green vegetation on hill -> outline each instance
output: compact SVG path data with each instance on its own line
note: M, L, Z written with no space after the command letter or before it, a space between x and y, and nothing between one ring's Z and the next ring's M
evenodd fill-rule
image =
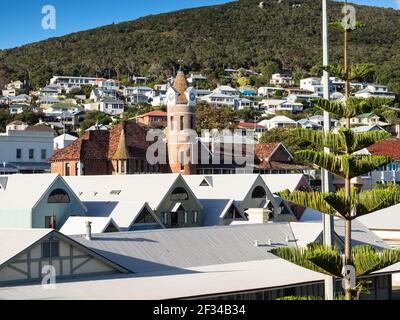
M268 73L290 69L298 75L303 75L321 63L321 2L313 0L286 0L280 1L266 0L264 10L258 7L260 0L242 0L222 5L184 10L172 13L148 16L137 20L98 28L36 43L13 49L0 51L0 82L5 80L28 78L33 87L44 85L53 74L78 75L93 75L120 78L135 74L145 75L156 81L164 79L177 69L181 58L184 68L188 71L203 71L217 82L226 67L241 67L252 68ZM400 91L400 12L393 9L363 6L357 6L357 19L367 24L364 28L351 34L351 63L371 62L377 64L376 81L390 85L392 89ZM330 38L332 63L341 62L342 53L341 45L342 41L340 33L332 32ZM341 4L330 1L331 21L335 21L341 18ZM266 82L268 74L263 74Z

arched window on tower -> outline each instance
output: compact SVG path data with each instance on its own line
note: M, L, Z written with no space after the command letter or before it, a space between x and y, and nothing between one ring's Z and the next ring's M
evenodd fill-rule
M68 194L65 190L61 189L54 189L56 190L52 191L48 198L48 203L51 204L57 204L62 203L67 204L65 203L70 203L70 198Z
M184 129L184 116L181 116L180 119L180 130L183 131Z

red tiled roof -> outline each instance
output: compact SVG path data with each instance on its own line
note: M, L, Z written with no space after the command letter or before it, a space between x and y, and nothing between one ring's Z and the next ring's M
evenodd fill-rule
M391 139L389 140L384 140L380 141L373 145L367 148L369 152L373 155L389 156L395 160L400 160L400 139Z
M153 111L152 111L142 115L137 116L137 118L141 118L153 116L154 117L167 117L168 115L168 113L163 111L157 110Z
M261 160L261 159L264 160L269 158L276 149L278 147L279 143L272 143L268 144L258 144L254 145L254 149L255 157Z
M261 129L265 129L265 127L257 124L256 123L246 122L242 122L238 124L238 128L251 129L257 128Z
M147 130L148 130L146 126L138 124L134 121L127 121L117 125L109 131L100 130L88 131L81 137L65 148L57 151L48 161L52 162L70 160L111 160L118 148L122 129L124 128L125 133L126 145L130 155L134 157L142 158L146 156L146 151L151 142L146 142Z

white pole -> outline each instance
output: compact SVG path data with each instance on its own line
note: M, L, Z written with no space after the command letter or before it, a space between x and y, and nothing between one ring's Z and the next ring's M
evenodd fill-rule
M326 66L329 64L328 29L327 2L327 0L322 0L323 18L323 65ZM323 214L323 232L324 244L330 246L334 246L334 217ZM335 278L327 275L325 278L325 300L334 300L335 294ZM322 170L321 174L322 178L322 192L331 192L333 188L332 185L332 175L326 170ZM330 100L329 76L328 71L323 71L324 93L324 99ZM325 132L330 132L331 128L331 121L329 112L324 112L324 128ZM326 153L330 152L329 148L325 148Z

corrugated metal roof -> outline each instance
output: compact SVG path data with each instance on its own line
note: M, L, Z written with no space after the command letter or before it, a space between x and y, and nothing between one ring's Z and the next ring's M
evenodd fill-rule
M268 260L202 267L178 273L149 274L143 277L133 275L100 277L83 281L63 282L57 282L56 290L44 290L41 285L20 286L0 288L0 295L2 299L11 300L134 300L157 300L185 298L223 294L228 293L281 287L307 283L322 282L324 278L322 274L302 268L281 259Z
M289 224L285 223L275 224L239 226L159 230L142 232L127 232L111 234L94 235L92 241L87 240L82 236L72 237L73 239L94 250L100 254L134 272L141 273L170 270L176 270L202 266L233 263L269 259L276 259L276 257L268 252L273 247L296 245L295 239ZM273 241L271 246L267 245L269 240ZM259 246L254 246L257 239ZM289 243L285 241L288 236Z

